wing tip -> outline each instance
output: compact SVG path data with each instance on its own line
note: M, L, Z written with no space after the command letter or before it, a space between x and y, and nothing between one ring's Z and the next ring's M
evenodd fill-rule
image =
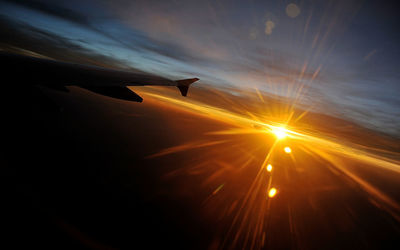
M182 96L186 97L188 92L189 86L193 83L201 79L198 78L192 78L188 79L178 80L176 81L178 89L180 90Z

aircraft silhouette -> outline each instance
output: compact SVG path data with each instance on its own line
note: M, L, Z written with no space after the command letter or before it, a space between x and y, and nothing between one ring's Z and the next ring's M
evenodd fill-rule
M6 79L11 79L16 82L31 86L34 85L41 85L53 89L61 91L69 91L65 86L77 86L99 94L119 99L137 102L142 102L144 99L126 86L143 86L147 85L158 86L176 86L180 91L182 96L186 96L190 85L200 79L196 78L186 79L176 81L154 75L117 70L110 69L94 66L70 63L20 55L4 53L0 53L0 61L2 76Z

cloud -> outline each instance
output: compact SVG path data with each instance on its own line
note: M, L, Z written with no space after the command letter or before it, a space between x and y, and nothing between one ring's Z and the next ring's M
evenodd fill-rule
M112 68L126 68L126 63L120 60L97 53L80 45L66 37L60 36L56 34L42 30L28 24L11 20L0 15L0 30L2 31L0 34L0 49L4 51L19 53L24 53L29 52L59 60L80 63L90 64ZM134 70L131 67L130 70Z
M117 22L116 19L103 20L95 15L101 15L95 12L88 15L76 10L63 6L59 3L28 0L30 1L6 1L31 10L37 11L41 13L79 26L83 30L92 31L127 49L138 52L147 53L151 53L181 62L191 62L202 63L201 56L191 53L184 48L170 42L166 41L152 39L142 32L137 30L131 29ZM67 36L56 36L54 32L51 35L36 44L32 44L32 46L40 45L44 43L61 44L63 39L69 42L70 48L77 46L82 49L76 42L72 42ZM28 37L29 30L34 32L29 34L37 37L41 32L45 37L51 32L45 31L40 27L35 27L33 23L32 25L19 25L16 29L23 29ZM89 46L92 41L84 38L78 39L74 39L81 43L85 43ZM108 27L101 27L102 22ZM51 41L58 38L61 39L58 41ZM3 38L7 37L3 34ZM28 47L28 44L23 45ZM98 22L95 21L97 18Z
M351 1L337 1L333 4L304 2L301 7L283 2L258 1L251 3L235 2L215 4L214 2L194 1L175 2L140 0L134 1L121 0L111 1L78 1L72 0L63 2L31 0L17 2L8 0L7 2L36 12L39 17L48 20L53 20L60 25L45 29L34 22L24 26L13 26L17 30L24 32L14 35L6 24L2 30L2 42L6 41L17 46L59 57L63 56L60 51L65 50L68 56L77 54L89 57L104 55L115 60L114 64L139 65L141 69L170 74L169 76L184 74L201 76L202 80L219 84L235 84L243 88L256 86L265 90L277 90L284 95L290 88L295 89L302 84L306 84L307 92L304 98L308 101L322 100L331 108L346 109L340 98L345 95L378 101L381 108L388 109L398 109L399 105L398 98L389 94L398 92L398 37L394 31L394 22L398 16L393 14L387 26L384 21L384 15L372 20L369 12L366 19L359 19L362 11L354 17L354 22L349 22L354 15L358 3ZM348 109L357 109L350 102L363 103L360 99L354 98L348 102ZM389 90L385 92L378 91L376 86ZM24 19L22 10L20 17ZM372 18L377 15L373 11ZM100 59L94 63L101 63Z
M26 0L5 0L3 1L8 2L22 6L26 8L42 12L42 13L56 17L64 19L82 26L92 27L90 20L87 15L82 14L73 10L59 5L53 1L49 3L44 1Z

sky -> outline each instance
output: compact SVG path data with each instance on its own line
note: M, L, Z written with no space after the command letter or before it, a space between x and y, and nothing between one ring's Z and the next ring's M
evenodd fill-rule
M270 94L296 99L299 106L347 119L391 135L400 136L400 63L399 6L395 1L365 1L355 0L315 1L257 1L198 1L192 0L178 1L129 1L125 0L105 1L76 0L64 1L47 1L30 0L26 1L0 1L0 48L24 50L61 60L77 60L88 63L134 69L177 79L188 77L200 77L202 83L221 88L233 86L240 89L258 89Z

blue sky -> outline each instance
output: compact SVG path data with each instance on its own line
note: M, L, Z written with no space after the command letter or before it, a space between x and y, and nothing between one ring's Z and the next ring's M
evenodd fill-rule
M175 79L195 76L200 77L203 82L219 86L233 85L239 88L248 89L258 88L270 93L290 97L296 94L294 90L302 84L306 86L301 105L314 107L317 111L331 114L355 121L365 126L395 135L400 136L400 75L398 59L400 55L400 39L398 29L400 8L395 1L259 1L123 1L105 1L71 0L66 2L48 1L0 1L0 16L4 22L28 36L47 39L34 41L57 41L69 50L78 48L87 55L96 54L119 61L124 65ZM6 43L13 43L12 39L8 38ZM25 45L16 42L20 48ZM46 54L52 56L50 49ZM25 49L30 48L28 43Z

